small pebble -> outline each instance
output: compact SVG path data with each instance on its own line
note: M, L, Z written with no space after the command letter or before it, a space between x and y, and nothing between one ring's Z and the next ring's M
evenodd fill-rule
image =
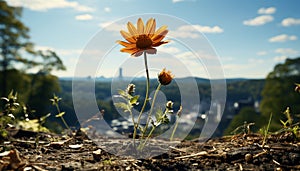
M252 162L253 158L253 155L248 153L245 155L245 160L247 163Z

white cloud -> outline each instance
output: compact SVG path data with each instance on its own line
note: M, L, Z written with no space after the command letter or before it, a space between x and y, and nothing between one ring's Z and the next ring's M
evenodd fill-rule
M244 26L245 25L252 26L258 26L263 25L274 20L274 18L270 15L263 15L259 16L255 18L243 21Z
M40 50L44 51L49 50L56 52L58 56L69 56L71 55L78 56L82 53L82 49L59 49L47 46L35 46L36 51L37 50Z
M107 7L105 7L104 10L106 12L111 12L111 8Z
M228 56L226 57L222 56L221 60L224 61L233 61L235 59L232 57Z
M194 54L190 51L186 51L188 52L184 52L176 55L174 56L176 57L183 60L195 59L195 54Z
M175 30L177 31L169 31L168 36L176 38L190 38L195 39L199 37L200 37L198 33L191 32L187 32L181 31Z
M199 32L206 33L222 33L223 31L223 29L221 27L217 26L209 27L211 26L192 25L183 25L174 30L169 31L169 35L172 37L179 38L190 38L194 39L200 37Z
M262 59L249 58L248 61L249 63L256 64L260 64L264 63L264 60Z
M281 55L283 56L276 56L272 59L276 62L281 62L285 60L286 58L287 60L287 56Z
M296 25L300 25L300 19L292 18L286 18L284 19L283 19L281 23L283 27L284 26L286 27Z
M172 0L173 3L181 2L185 0Z
M296 54L299 52L295 50L290 48L279 48L275 50L275 53L280 53L278 54L287 55Z
M210 26L191 25L183 25L174 30L170 30L168 34L168 36L176 38L192 38L194 39L200 37L199 31L203 33L222 33L223 31L223 29L218 26L208 27ZM126 24L120 24L109 21L107 22L103 22L98 24L99 26L100 27L108 31L113 31L118 32L121 30L126 30Z
M195 2L197 0L172 0L172 3L176 3L185 1L186 2Z
M109 22L111 21L107 22L99 23L99 27L100 27L108 31L119 32L121 30L125 30L125 26L124 24L120 24L113 22Z
M224 71L233 71L237 73L241 71L242 69L243 71L246 67L250 67L248 65L234 64L223 64L223 67Z
M292 41L297 40L297 36L293 35L290 36L286 34L280 34L282 35L278 35L270 38L269 41L270 42L281 42Z
M170 46L160 46L157 48L159 52L162 52L170 54L177 53L181 52L180 51L178 48Z
M267 52L265 51L261 51L257 52L258 57L259 56L262 56L267 55Z
M93 12L94 10L93 8L79 4L78 2L65 0L53 0L49 1L41 0L32 0L28 1L24 0L7 0L8 4L12 6L21 7L27 8L34 11L46 11L50 9L61 8L72 8L77 11L84 12Z
M81 14L83 15L79 15L75 16L75 19L78 20L92 20L93 18L93 16L89 14Z
M258 10L258 14L274 14L276 12L276 8L274 7L271 7L267 8L261 8Z
M191 32L196 30L204 33L222 33L223 31L223 29L218 26L214 26L212 27L208 26L194 25L185 25L181 26L176 30L183 31Z
M175 57L182 60L189 60L193 61L201 59L210 60L213 64L214 60L218 60L217 56L215 54L211 54L204 51L199 50L199 51L194 52L190 51L183 52L175 54Z

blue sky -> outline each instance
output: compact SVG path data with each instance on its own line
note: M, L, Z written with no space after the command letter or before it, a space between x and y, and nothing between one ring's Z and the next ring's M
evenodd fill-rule
M149 65L156 71L165 64L174 71L176 76L185 76L189 75L212 78L215 73L210 71L213 66L209 66L211 61L218 60L225 77L230 78L242 77L247 78L264 78L273 68L276 64L284 61L287 57L294 58L300 56L300 14L299 9L300 1L284 0L204 0L155 0L151 1L131 0L103 0L99 1L85 0L72 1L68 0L51 0L47 1L39 0L6 0L11 5L24 7L23 16L23 21L30 29L31 40L35 43L38 49L54 49L62 59L67 67L67 71L54 73L59 76L73 76L75 71L82 76L90 75L111 77L118 74L118 68L123 67L125 76L143 76L143 64L142 57L134 59L125 54L121 54L118 50L122 47L116 45L114 41L122 39L117 29L125 29L128 20L136 24L136 19L140 16L145 20L152 16L156 19L158 27L165 24L169 26L171 40L181 40L158 49L161 53L149 57ZM187 48L180 45L180 41L187 45L198 54L197 58L201 58L199 64L191 59L193 54L187 52ZM86 62L86 72L75 67L79 62ZM96 51L85 55L86 47L91 47ZM88 68L94 68L98 70L88 71ZM209 45L208 50L201 49ZM181 62L189 58L189 62ZM88 46L91 41L94 45ZM112 49L109 53L108 50L110 46ZM164 61L160 56L165 56ZM180 60L176 62L177 56ZM104 39L98 38L100 35Z

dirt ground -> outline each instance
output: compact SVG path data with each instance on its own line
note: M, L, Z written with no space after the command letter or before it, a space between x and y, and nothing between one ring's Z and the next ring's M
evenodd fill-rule
M126 149L120 148L125 140L119 139L100 138L102 142L97 142L100 146L91 141L86 135L79 131L74 136L63 136L19 130L10 140L1 140L0 151L0 170L36 170L40 171L47 170L143 170L300 170L300 142L296 141L292 134L286 133L269 136L264 146L262 148L263 136L256 134L243 134L227 137L210 139L206 142L202 142L198 140L188 141L183 141L175 146L166 142L168 147L165 153L145 159L137 159L138 157L115 155L120 154ZM106 152L114 150L117 153L113 153ZM36 137L40 137L38 141ZM153 148L153 150L161 150ZM134 155L134 150L131 155Z

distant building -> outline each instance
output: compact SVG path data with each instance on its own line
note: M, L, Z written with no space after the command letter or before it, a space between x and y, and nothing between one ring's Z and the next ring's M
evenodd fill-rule
M250 97L247 99L240 100L234 103L234 106L235 114L239 113L242 108L247 107L253 107L258 113L259 107L259 102L257 101L253 101L255 100L251 97Z
M118 77L121 81L123 78L123 69L121 68L119 68L119 77Z

